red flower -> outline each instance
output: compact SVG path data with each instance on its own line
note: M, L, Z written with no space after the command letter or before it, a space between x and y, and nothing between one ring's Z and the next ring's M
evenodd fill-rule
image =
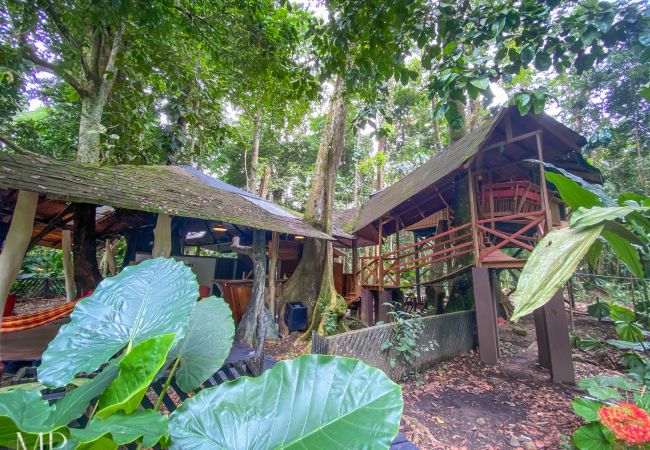
M633 404L627 403L622 403L619 405L608 407L602 407L598 412L599 417L601 422L614 433L617 439L624 441L626 444L631 445L650 443L650 415L644 410Z

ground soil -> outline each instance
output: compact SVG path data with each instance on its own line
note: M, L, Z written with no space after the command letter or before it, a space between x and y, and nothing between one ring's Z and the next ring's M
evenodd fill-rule
M552 449L569 448L565 443L582 421L572 412L571 401L581 393L577 387L551 384L549 372L538 364L533 318L527 317L515 325L508 322L498 324L502 356L498 366L482 365L476 351L439 364L424 373L403 382L404 411L401 429L409 439L422 449L527 449ZM598 374L615 374L621 368L617 366L618 355L610 349L587 352L574 350L574 362L578 379ZM612 336L613 325L588 316L583 306L573 313L574 334L602 339ZM298 333L277 343L267 343L266 352L277 359L296 357L305 351L305 344L293 345Z

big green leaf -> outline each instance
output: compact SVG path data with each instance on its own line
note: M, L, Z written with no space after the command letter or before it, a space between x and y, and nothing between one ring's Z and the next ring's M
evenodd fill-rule
M573 400L572 405L573 409L577 415L583 417L586 421L590 422L599 421L598 411L604 405L600 402L580 397Z
M636 315L634 311L630 309L623 306L617 305L611 305L609 314L611 319L617 322L632 322L636 319Z
M170 416L171 449L181 449L315 449L388 448L398 430L403 405L400 386L394 383L380 370L372 368L357 360L332 356L306 355L291 361L281 361L258 378L243 377L215 388L206 389L188 400Z
M620 339L625 341L632 342L639 342L643 340L643 331L641 327L637 324L633 322L624 322L616 324L616 332Z
M116 361L111 363L91 381L86 383L66 394L64 398L51 405L46 401L42 399L40 392L32 390L14 390L0 394L0 445L13 448L16 444L17 434L20 430L25 443L32 447L38 438L38 433L47 433L56 431L67 435L66 425L73 420L83 415L92 399L100 395L118 374L118 366Z
M145 448L153 447L164 436L168 433L168 423L167 416L150 410L136 411L129 415L119 412L105 419L95 418L83 429L69 428L71 438L79 444L86 446L97 441L103 437L110 437L114 444L123 445L130 443L142 438L142 443Z
M186 392L195 390L221 367L228 356L232 346L235 329L231 309L223 299L212 296L199 302L191 314L188 328L185 337L170 353L168 357L168 363L176 357L180 357L179 366L175 376L178 386Z
M516 320L542 306L565 284L598 236L602 230L602 224L588 229L566 228L550 232L540 241L531 254L519 278L514 298L514 309L512 320Z
M124 410L128 414L134 411L139 405L156 373L161 369L173 344L175 335L171 334L166 334L145 341L133 348L120 362L120 372L100 398L97 413L98 418L103 419L120 410Z
M596 422L593 422L582 426L575 432L572 438L573 443L579 450L608 450L612 449L612 443L606 432L601 424Z
M605 221L623 218L634 212L643 213L650 211L650 207L628 206L616 206L614 207L592 207L588 209L582 208L578 209L573 215L570 222L572 227L577 228L584 227L588 227L599 224Z
M638 250L627 240L623 238L619 235L603 229L602 235L607 241L616 254L619 260L625 264L632 274L639 278L644 278L644 270Z
M77 303L68 324L63 325L43 355L42 364L38 372L39 380L49 386L61 387L71 381L76 373L83 371L93 371L127 345L134 345L161 334L176 334L178 339L182 337L198 295L198 286L195 276L187 266L172 259L157 258L142 262L136 266L127 267L118 275L104 280L91 296Z
M563 200L567 204L573 209L575 210L581 207L588 208L599 206L602 204L601 200L598 195L591 191L582 187L580 184L558 173L552 172L546 172L546 179L555 186Z

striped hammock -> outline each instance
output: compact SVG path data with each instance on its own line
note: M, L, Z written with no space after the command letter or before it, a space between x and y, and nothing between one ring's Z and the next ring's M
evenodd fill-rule
M76 304L82 298L79 298L54 308L43 311L28 314L4 317L0 326L0 333L14 332L38 327L54 321L61 318L69 316Z

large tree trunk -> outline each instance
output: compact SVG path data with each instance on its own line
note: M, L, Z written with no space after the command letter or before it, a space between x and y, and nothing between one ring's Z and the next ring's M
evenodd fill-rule
M266 242L265 231L255 229L253 232L253 243L252 247L239 246L239 239L233 239L232 249L239 253L248 255L252 260L254 273L252 294L246 311L236 329L236 340L252 347L257 340L259 346L263 345L266 333L265 326L264 309L265 305L264 298L266 275Z
M81 115L80 119L77 158L79 162L96 164L100 162L100 137L103 132L102 119L103 110L106 100L99 95L94 93L90 93L81 99Z
M77 203L73 205L74 216L73 239L73 258L75 266L74 273L74 277L77 294L83 296L89 292L94 290L101 280L101 276L99 271L96 253L95 210L95 205Z
M248 177L248 191L254 194L257 192L259 159L259 148L262 117L262 111L259 107L255 114L254 121L254 128L251 149L251 158L250 173Z
M5 239L0 257L0 323L3 314L7 296L19 272L32 235L33 226L36 210L38 203L38 193L23 191L19 191L18 196L14 210L10 227Z
M319 147L312 185L309 194L304 219L317 228L329 234L332 230L332 217L336 177L344 143L344 136L347 108L343 93L343 81L339 75L336 81L334 90ZM312 316L310 328L302 338L309 338L311 329L322 329L320 317L328 317L330 321L340 319L345 312L331 308L338 298L334 289L331 243L320 240L306 239L303 248L303 255L297 268L285 285L282 300L282 306L288 301L300 301L306 303Z

